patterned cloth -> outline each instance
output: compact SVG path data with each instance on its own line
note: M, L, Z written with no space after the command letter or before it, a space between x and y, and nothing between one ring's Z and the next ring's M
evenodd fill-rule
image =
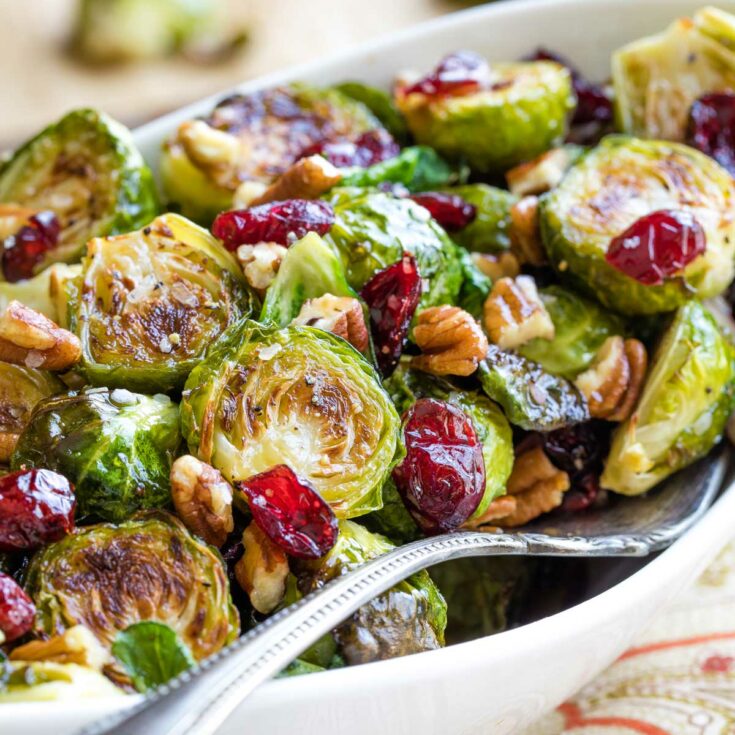
M735 541L720 555L694 586L663 613L631 649L621 656L608 670L587 686L574 698L526 731L527 735L735 735Z

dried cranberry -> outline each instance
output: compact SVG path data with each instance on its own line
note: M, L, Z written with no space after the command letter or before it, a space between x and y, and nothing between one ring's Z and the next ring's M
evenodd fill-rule
M481 444L470 419L462 410L452 404L429 398L421 398L404 415L404 435L407 453L405 459L393 472L393 478L406 507L424 532L429 534L450 531L462 525L478 507L485 490L485 470Z
M217 216L212 227L213 234L222 241L227 249L233 251L243 244L256 244L262 242L273 242L286 246L312 232L323 235L328 232L335 219L332 207L326 201L293 199L256 206L249 209L228 211Z
M444 57L433 71L429 74L403 90L403 94L407 95L417 93L432 97L441 96L459 96L475 92L488 85L490 78L490 71L487 61L479 55L469 51L458 51Z
M400 148L390 134L384 129L375 129L362 134L353 141L347 140L325 140L311 146L302 152L301 156L320 154L338 168L355 167L365 168L397 156L400 152Z
M659 210L642 217L635 222L626 230L611 241L605 257L607 262L630 277L646 285L661 285L667 277L681 272L686 266L706 250L706 239L704 231L698 221L690 212L678 210Z
M563 511L574 513L585 510L597 502L600 497L601 490L599 482L599 475L594 473L590 473L579 479L574 482L570 490L565 493L561 507Z
M427 209L435 220L448 232L458 231L466 227L475 220L477 213L476 207L455 194L428 192L410 196L412 200Z
M0 478L0 551L31 550L61 538L74 529L74 513L76 504L73 487L64 476L52 471L43 469L20 470Z
M30 217L27 224L20 228L18 232L5 240L2 255L2 268L5 279L9 282L15 282L29 278L34 275L34 268L42 261L45 254L57 245L60 232L60 224L58 219L52 211L42 211Z
M36 610L32 601L15 581L13 578L0 572L0 629L6 641L13 641L28 632L33 625Z
M292 556L303 558L318 558L326 554L336 543L338 532L337 520L331 508L308 482L300 478L286 465L280 465L254 476L239 484L240 489L246 494L254 521L269 538Z
M379 368L384 377L388 377L395 369L405 344L410 323L419 301L422 287L421 279L416 262L412 255L405 252L400 261L376 273L361 290L361 296L369 307L371 332L376 350L376 356Z
M696 100L690 108L686 136L686 143L712 157L732 174L735 175L735 93L709 93Z

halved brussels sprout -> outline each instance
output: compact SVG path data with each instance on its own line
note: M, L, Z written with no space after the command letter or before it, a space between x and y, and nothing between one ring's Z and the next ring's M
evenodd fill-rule
M347 81L336 85L336 89L345 95L367 106L394 138L403 143L408 139L408 130L404 119L396 107L390 94L382 89L370 86L358 81Z
M210 351L205 361L192 372L186 384L182 402L182 428L192 454L217 467L229 481L240 481L284 463L301 477L311 482L340 518L355 517L379 508L382 503L380 490L387 475L401 455L400 419L372 367L350 344L328 332L309 327L266 327L247 321L230 331L221 345Z
M479 363L478 375L482 389L492 399L501 405L510 423L527 430L545 432L589 420L589 412L586 400L570 381L547 372L539 365L519 355L502 351L491 345L486 359Z
M551 285L538 291L542 302L553 322L555 335L551 340L536 338L522 345L519 349L521 355L541 365L545 370L572 380L581 372L589 367L602 344L609 336L625 334L625 327L621 319L595 302L559 285Z
M494 64L490 66L491 84L489 89L463 95L429 97L420 92L405 94L398 90L396 102L416 140L420 143L432 146L442 155L452 160L464 159L475 171L498 174L522 162L533 158L561 141L566 131L567 117L574 108L575 100L569 70L551 61Z
M50 544L34 555L27 572L26 589L37 607L36 628L39 635L56 635L75 625L83 624L109 649L118 633L135 623L148 620L159 621L173 629L188 647L196 660L202 660L234 640L239 632L239 616L231 600L225 566L217 551L190 533L178 519L164 511L140 513L122 525L101 524L80 528L60 541Z
M244 95L236 95L221 101L207 118L184 122L173 137L164 144L160 165L162 181L169 200L178 204L183 214L195 220L208 224L221 210L230 209L235 191L243 182L252 181L269 184L288 168L305 150L326 138L354 137L366 131L382 127L378 119L361 103L334 89L321 89L295 84Z
M61 229L58 245L47 253L34 270L39 272L54 262L72 262L78 260L87 241L92 237L119 234L143 225L155 216L159 208L153 176L135 147L129 132L125 127L103 114L91 109L80 109L70 113L20 147L0 170L0 202L12 202L37 210L52 210L59 218Z
M495 498L505 493L506 482L511 472L514 458L511 426L497 405L480 393L458 389L445 379L418 371L412 371L404 360L393 374L383 383L401 415L419 398L433 398L449 402L464 411L470 418L476 433L482 443L486 482L485 492L472 518L480 517Z
M58 663L47 661L0 661L0 703L34 702L67 700L73 702L80 700L119 696L123 696L123 692L115 686L102 674L90 668L72 663Z
M648 314L672 310L693 296L708 297L722 292L734 277L735 221L731 215L735 202L735 182L728 172L707 156L682 144L642 140L625 136L610 136L581 159L567 174L559 186L542 198L540 209L541 232L550 258L562 275L606 305L623 314ZM643 216L662 209L683 210L692 213L706 233L706 251L690 262L681 275L669 278L661 285L645 285L612 266L604 259L610 242Z
M170 504L170 467L181 440L178 407L165 395L146 396L119 389L98 388L71 392L46 399L37 404L16 446L10 463L16 470L23 466L52 469L64 475L74 484L77 503L77 515L118 522L128 519L135 510L161 507Z
M80 338L83 348L81 369L91 384L122 387L150 392L165 391L182 386L187 376L228 327L251 313L254 299L235 260L211 234L178 215L168 214L156 219L142 230L110 238L92 240L88 245L82 272L70 305L70 327Z
M684 18L674 21L670 27L661 33L635 41L616 51L612 58L612 74L615 96L615 107L618 129L641 137L679 141L684 139L689 111L693 102L705 93L730 91L735 88L735 17L709 6L697 12L692 19Z
M633 415L615 430L610 450L601 479L602 487L627 495L636 495L646 491L673 473L705 455L720 439L728 418L734 406L735 382L735 349L720 330L714 317L697 301L690 301L678 310L655 352L647 378Z
M423 570L397 585L362 607L346 622L333 632L340 651L349 664L365 663L443 647L447 611L444 599L427 572ZM371 533L356 522L342 521L340 527L337 543L327 555L312 562L299 562L296 573L300 593L306 594L371 559L396 548L386 537Z
M433 306L456 302L461 286L463 275L456 247L427 211L410 200L375 191L347 192L334 205L335 221L325 239L335 247L343 262L349 284L359 290L376 272L398 261L404 252L408 252L416 258L420 274L427 284L420 301L419 310Z

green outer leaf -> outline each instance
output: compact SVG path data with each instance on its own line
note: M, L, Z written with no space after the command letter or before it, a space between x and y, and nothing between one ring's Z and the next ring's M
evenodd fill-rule
M631 418L616 428L601 480L602 487L627 495L643 493L673 473L705 455L720 439L729 415L735 407L735 348L722 333L710 312L697 301L692 300L678 310L656 350L639 401Z
M28 424L20 436L11 459L11 466L16 469L25 466L52 469L64 475L75 485L78 517L90 517L119 522L128 519L135 510L162 507L170 503L170 467L180 443L178 406L162 395L150 397L119 389L111 391L103 388L68 393L43 400L35 408Z
M0 362L0 432L20 433L29 420L33 409L41 400L66 391L66 387L56 376L49 372L8 363Z
M116 658L139 692L145 692L167 682L193 666L195 661L189 649L174 630L164 623L153 621L143 621L129 626L123 631L117 633L111 648L112 655Z
M561 377L550 374L538 365L516 354L503 352L491 344L486 359L480 362L478 369L480 384L487 395L501 405L508 419L511 423L529 431L547 432L559 428L588 420L589 413L586 401L572 383Z
M492 288L492 281L475 265L469 252L460 246L456 246L463 276L463 281L456 304L477 319L481 319L483 312L483 306Z
M299 658L297 658L278 674L276 676L277 679L294 677L312 673L316 673L324 671L325 667L310 663Z
M406 143L408 136L408 131L404 118L395 106L389 93L381 89L367 85L357 81L346 81L334 87L343 94L367 106L394 138L401 143Z
M100 182L92 197L96 207L103 203L104 208L88 228L76 232L72 239L66 240L62 231L61 244L46 255L34 272L39 272L54 262L73 262L79 258L87 241L92 237L119 234L145 225L158 213L159 205L153 176L134 144L129 131L122 125L103 114L91 109L80 109L69 113L56 123L50 125L15 151L12 157L0 170L0 202L13 202L31 206L40 199L34 194L28 194L27 189L33 187L39 188L41 197L48 194L48 186L43 184L55 162L63 153L80 166L79 157L84 155L84 164L95 168Z

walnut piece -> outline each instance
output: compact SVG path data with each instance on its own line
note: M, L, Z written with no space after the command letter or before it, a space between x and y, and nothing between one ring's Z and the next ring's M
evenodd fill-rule
M487 525L492 524L492 522L511 515L517 509L517 498L511 495L506 495L495 499L489 505L485 512L478 518L468 520L462 527L466 529L474 530Z
M271 242L265 242L254 245L239 245L236 255L246 279L251 287L257 291L261 296L270 285L278 271L283 258L287 252L287 248L279 244Z
M357 299L350 297L338 297L331 294L326 294L317 298L309 299L303 304L299 313L291 323L295 324L316 327L341 337L352 344L358 351L363 352L368 348L368 335L363 308Z
M184 455L173 462L170 475L172 499L176 512L188 529L202 538L208 543L218 547L223 545L228 535L234 528L232 509L233 490L218 470L190 455Z
M485 302L483 312L485 328L491 341L502 349L513 349L535 338L553 340L555 333L554 325L539 295L533 277L522 275L514 279L502 278L494 284L491 292Z
M541 239L539 224L538 205L538 196L528 196L521 199L511 207L510 216L510 225L508 231L511 243L511 250L517 257L521 264L528 264L534 266L541 266L546 264L547 258Z
M342 175L338 169L320 155L312 155L298 160L293 164L271 185L259 196L254 197L250 202L250 206L276 201L282 201L290 199L317 199L323 194L341 181Z
M79 361L81 354L81 344L78 338L70 332L61 328L41 313L27 307L17 301L10 301L0 316L0 360L14 364L55 371L66 370Z
M108 651L91 631L83 625L77 625L66 629L63 634L56 635L47 640L34 640L15 648L10 655L11 660L34 661L46 661L64 664L71 663L87 667L99 671L109 662L110 658Z
M476 253L471 253L472 261L480 271L494 282L504 277L514 278L520 274L520 265L515 255L510 252L504 252L497 254Z
M280 603L285 595L286 581L289 571L288 559L284 551L268 538L253 521L243 532L244 554L235 566L235 575L239 584L248 595L252 606L259 612L266 614L272 612Z
M250 207L257 198L261 197L267 188L267 184L259 181L252 180L248 180L239 185L234 194L232 208L235 209L245 209Z
M577 387L587 400L591 417L614 421L622 421L628 418L633 411L641 390L647 367L647 353L642 343L634 338L625 340L620 335L606 338L589 368L580 374L575 381Z
M471 315L458 307L444 305L426 309L419 314L414 329L414 340L423 353L411 359L411 367L436 375L447 375L468 376L475 372L479 361L485 357L488 347L488 342L479 325Z
M542 194L557 186L572 163L572 152L566 148L557 148L545 152L536 158L513 168L506 172L506 181L511 192L520 197Z

